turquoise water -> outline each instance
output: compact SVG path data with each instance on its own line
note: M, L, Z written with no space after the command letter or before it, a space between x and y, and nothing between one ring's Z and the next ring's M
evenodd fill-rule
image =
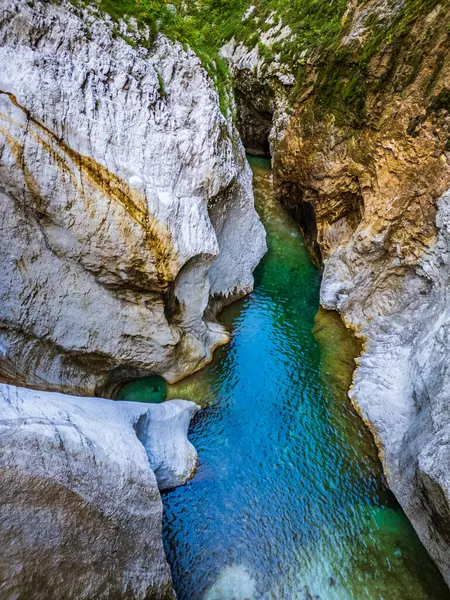
M156 375L143 377L129 382L122 386L117 395L116 399L149 403L161 403L165 401L167 397L167 386L166 381L161 377Z
M169 396L195 399L203 407L190 428L190 438L199 452L198 474L187 485L164 495L164 540L179 600L308 599L358 599L413 600L450 598L450 594L394 498L385 487L372 438L350 405L346 393L358 348L335 315L319 309L320 273L309 260L299 228L274 200L271 190L271 173L264 162L254 161L256 204L267 231L269 251L256 271L255 290L249 297L225 310L220 317L232 334L231 344L217 350L213 362L200 372L169 389Z

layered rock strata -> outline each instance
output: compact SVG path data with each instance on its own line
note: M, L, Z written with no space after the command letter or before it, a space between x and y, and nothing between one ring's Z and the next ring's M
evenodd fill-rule
M186 436L189 421L198 408L193 402L176 400L156 405L77 397L0 385L0 466L2 473L0 492L0 598L29 598L46 600L66 598L102 598L165 599L174 598L169 567L166 561L161 538L162 503L158 490L182 484L192 475L196 465L196 453Z
M213 319L216 300L221 305L252 290L252 272L265 250L265 233L254 209L250 171L234 125L221 114L216 93L197 56L161 35L152 43L144 31L123 32L105 16L98 18L85 8L77 9L65 0L55 3L9 0L0 6L0 229L0 298L0 350L5 378L39 387L88 394L99 393L118 377L155 373L173 382L209 361L213 348L227 340L227 333Z

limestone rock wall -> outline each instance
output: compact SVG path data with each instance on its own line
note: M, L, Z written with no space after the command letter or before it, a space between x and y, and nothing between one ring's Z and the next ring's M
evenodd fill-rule
M185 437L189 421L198 408L191 402L176 400L157 405L68 396L4 385L0 386L0 467L3 475L0 493L0 573L2 584L0 594L2 598L30 598L46 600L66 598L90 598L103 599L122 598L166 600L174 598L169 567L166 560L161 537L162 505L158 487L174 486L185 482L196 467L196 452Z
M212 319L216 300L222 304L249 292L253 284L252 272L265 250L265 233L254 209L249 167L235 128L220 113L216 91L195 54L161 35L145 49L140 43L146 32L136 33L133 44L120 37L107 17L98 18L85 8L77 9L65 0L55 3L8 0L0 4L0 240L0 352L6 378L40 387L86 394L99 393L118 368L132 376L152 372L174 381L208 362L214 347L228 340L226 332Z
M327 308L336 309L364 341L364 349L355 373L351 397L374 432L390 486L431 554L450 584L450 550L449 373L450 325L448 303L450 276L449 263L450 165L450 48L448 3L387 3L379 0L349 7L350 29L343 40L340 51L346 62L323 67L311 77L309 94L300 98L274 161L280 195L318 246L325 264L320 301ZM371 55L366 44L372 34L367 24L379 21L388 32L391 22L397 25ZM416 11L413 18L401 20L402 10Z

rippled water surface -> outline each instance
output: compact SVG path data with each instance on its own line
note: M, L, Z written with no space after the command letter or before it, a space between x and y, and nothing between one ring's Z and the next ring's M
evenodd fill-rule
M446 599L450 596L440 576L390 493L384 486L373 440L345 397L357 348L334 314L318 311L320 274L309 259L299 229L274 200L271 193L271 174L265 162L253 161L257 206L268 233L269 251L256 271L255 292L224 311L220 318L232 332L231 344L216 351L214 362L195 375L170 388L171 397L192 398L204 407L191 426L190 437L199 452L199 471L187 485L164 495L164 540L179 600L245 599L376 599L397 600Z

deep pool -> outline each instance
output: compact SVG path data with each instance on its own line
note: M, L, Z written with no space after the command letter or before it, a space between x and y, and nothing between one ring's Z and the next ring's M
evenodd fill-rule
M271 173L267 162L253 160L256 204L267 231L269 250L256 272L254 293L222 312L221 320L232 333L231 344L216 351L214 361L199 373L168 389L170 397L192 398L204 407L191 426L190 437L199 453L199 469L192 482L164 495L164 543L173 574L175 588L180 600L307 599L376 599L395 600L448 599L450 593L391 493L385 487L373 439L349 403L346 393L358 348L335 315L319 309L320 273L308 257L299 228L274 200L271 190Z

